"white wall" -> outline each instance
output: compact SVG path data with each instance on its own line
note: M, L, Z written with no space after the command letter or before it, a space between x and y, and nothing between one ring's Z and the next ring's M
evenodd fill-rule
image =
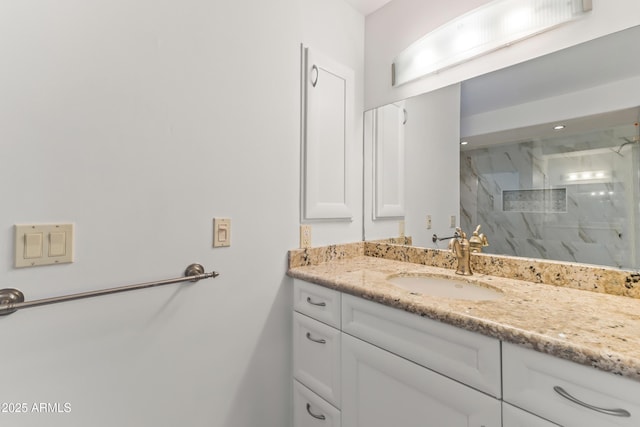
M585 17L514 45L441 72L395 88L391 87L391 65L395 56L410 44L432 30L457 16L490 1L488 0L461 0L447 3L444 8L440 0L394 0L366 18L365 109L382 105L452 84L463 80L552 52L636 25L640 24L640 3L636 0L593 0L593 10Z
M61 0L56 2L26 1L0 3L0 148L0 234L0 286L21 288L28 300L176 276L192 261L221 272L219 278L194 284L176 285L24 310L2 318L2 360L6 367L0 386L0 402L71 403L71 414L0 414L0 425L41 426L290 426L291 392L290 352L291 282L286 276L286 251L298 245L300 139L299 44L332 39L322 50L352 62L362 71L362 38L352 37L354 22L364 20L339 0L204 1L158 2L139 0ZM13 223L75 222L76 260L73 264L25 269L13 269ZM232 247L211 249L213 216L232 217ZM359 240L359 230L343 239Z

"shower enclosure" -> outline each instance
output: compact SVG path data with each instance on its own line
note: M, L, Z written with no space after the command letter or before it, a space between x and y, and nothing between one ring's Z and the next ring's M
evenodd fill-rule
M603 129L572 133L558 132L553 135L503 143L461 152L461 223L463 230L473 230L478 223L489 237L490 245L485 252L498 254L579 262L632 269L640 266L640 249L638 245L639 161L638 124L628 123Z

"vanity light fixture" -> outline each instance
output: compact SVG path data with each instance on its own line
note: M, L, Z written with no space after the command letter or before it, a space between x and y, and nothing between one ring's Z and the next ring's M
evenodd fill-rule
M592 0L494 0L446 23L413 43L394 58L392 66L392 85L397 86L426 75L437 72L512 44L578 18L585 13L592 10Z
M595 179L599 180L607 178L610 176L606 171L584 171L580 172L571 172L566 175L566 181L578 181L593 180Z

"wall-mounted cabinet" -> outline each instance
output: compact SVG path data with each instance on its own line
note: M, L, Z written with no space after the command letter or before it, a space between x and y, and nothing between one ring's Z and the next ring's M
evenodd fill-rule
M373 110L372 131L374 147L373 152L374 159L373 163L374 203L374 219L385 218L398 218L405 216L404 191L405 154L404 144L405 138L405 126L407 119L406 109L400 104L389 104Z
M353 214L349 192L349 165L353 160L350 154L355 141L354 134L354 71L330 58L307 47L302 47L303 62L302 89L303 95L302 144L302 220L331 219L352 220Z

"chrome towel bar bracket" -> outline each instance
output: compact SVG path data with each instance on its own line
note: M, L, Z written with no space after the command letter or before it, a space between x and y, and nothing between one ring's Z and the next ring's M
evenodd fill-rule
M21 309L86 298L152 287L189 281L196 282L202 279L213 278L217 277L220 273L214 272L206 273L203 266L199 264L191 264L186 269L183 277L158 281L142 283L100 290L74 294L31 301L24 301L24 294L18 289L9 288L0 290L0 315L7 315Z

